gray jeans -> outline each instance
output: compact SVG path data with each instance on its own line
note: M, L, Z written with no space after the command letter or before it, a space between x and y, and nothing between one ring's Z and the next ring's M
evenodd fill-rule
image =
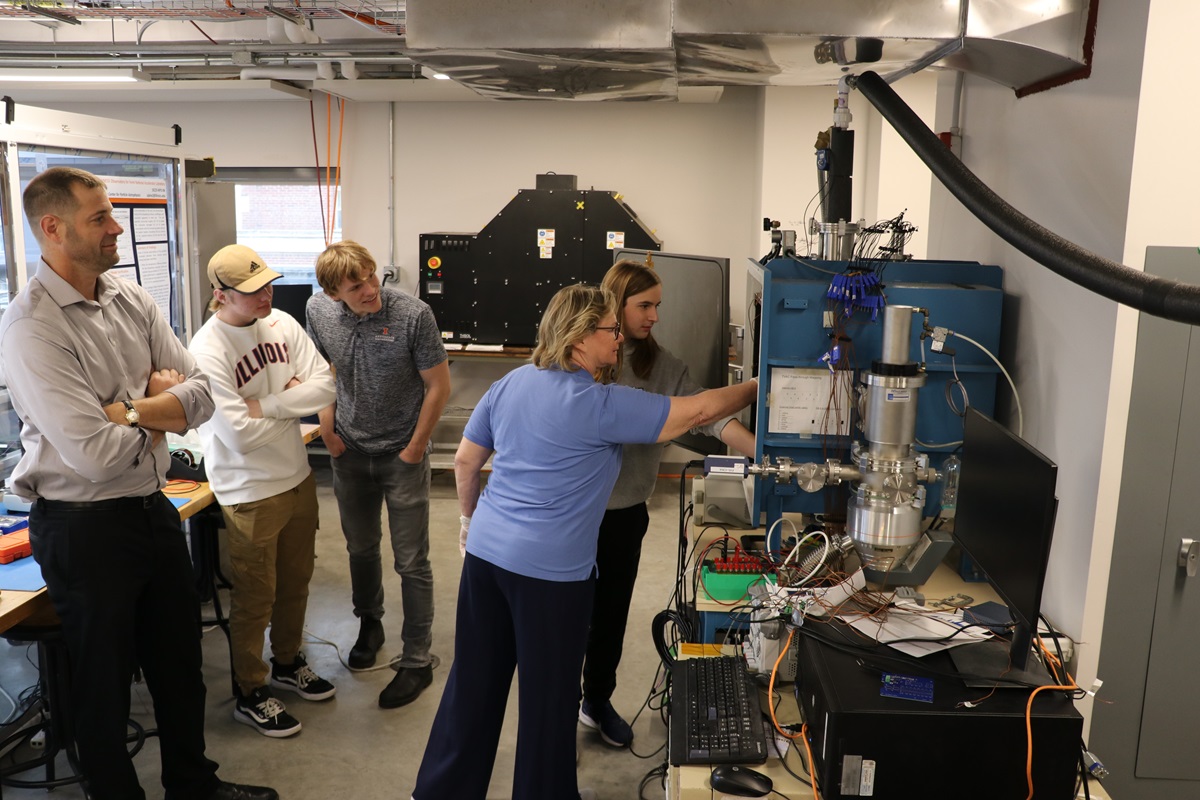
M417 465L405 464L397 455L369 456L347 449L341 457L331 459L334 492L338 502L342 530L347 542L355 616L380 619L384 612L381 553L381 508L386 501L388 522L396 572L401 576L401 595L404 619L401 634L403 645L401 666L418 667L431 663L430 653L434 607L432 567L429 558L429 504L430 468L428 455Z

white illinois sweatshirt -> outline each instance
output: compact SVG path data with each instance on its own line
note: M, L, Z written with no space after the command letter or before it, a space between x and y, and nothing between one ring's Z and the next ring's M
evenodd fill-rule
M287 313L274 309L267 317L242 328L230 325L213 316L197 332L189 348L210 380L216 409L211 419L197 429L204 451L204 462L209 482L219 503L224 506L265 499L294 488L306 478L310 471L298 419L315 413L335 401L335 383L331 372L302 327ZM251 419L245 401L248 397L260 401L263 419ZM294 387L284 388L294 378L301 382Z

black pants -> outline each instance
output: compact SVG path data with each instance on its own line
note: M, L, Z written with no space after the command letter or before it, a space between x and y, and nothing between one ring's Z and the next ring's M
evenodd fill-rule
M579 797L576 779L576 724L579 692L578 679L584 648L584 631L578 620L589 617L594 580L558 582L517 575L467 553L464 562L456 611L455 656L419 770L413 795L418 800L485 800L494 763L515 668L518 681L518 722L512 800L566 800Z
M140 666L153 699L161 748L162 782L171 800L196 800L210 796L217 786L216 764L204 756L205 688L201 674L200 615L193 572L177 510L161 493L144 503L137 499L121 502L120 508L66 509L39 502L30 513L30 542L62 626L72 669L71 696L79 758L94 800L141 800L145 797L125 745L130 707L130 687L135 668Z
M621 659L628 615L639 566L642 541L648 528L649 518L646 503L606 511L600 526L597 555L598 572L583 674L583 696L592 705L602 705L610 700L616 686L616 672Z

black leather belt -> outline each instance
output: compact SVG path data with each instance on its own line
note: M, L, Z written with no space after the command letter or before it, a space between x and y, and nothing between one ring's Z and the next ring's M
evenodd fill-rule
M88 511L92 512L115 511L128 511L151 508L161 495L160 491L150 495L137 497L127 497L93 501L68 501L39 498L36 503L44 510L51 511L63 510L68 511Z

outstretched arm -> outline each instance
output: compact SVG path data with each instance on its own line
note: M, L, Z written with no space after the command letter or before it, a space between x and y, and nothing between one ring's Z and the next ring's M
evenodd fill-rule
M694 395L670 398L670 410L657 442L668 442L693 428L731 414L750 404L756 398L758 386L757 381L752 380L736 385L707 390Z

